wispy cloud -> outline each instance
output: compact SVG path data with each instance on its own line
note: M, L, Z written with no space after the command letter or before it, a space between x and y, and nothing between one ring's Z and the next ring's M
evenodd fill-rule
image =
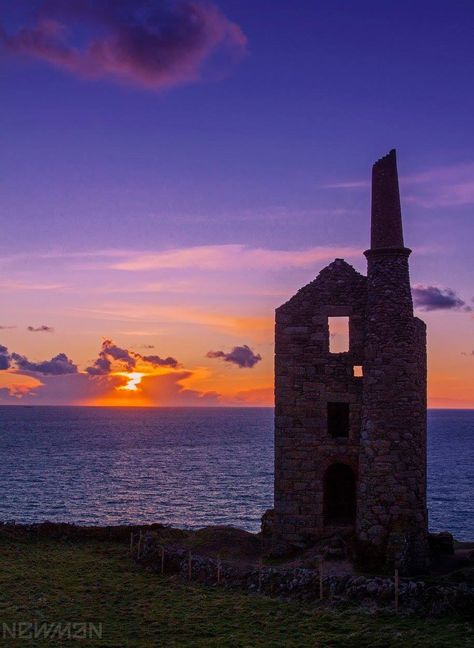
M433 208L468 205L474 204L474 162L442 167L437 167L417 173L400 176L400 182L402 188L403 200L427 208ZM365 180L353 180L328 183L322 186L327 189L358 190L363 189L367 191L370 187L370 179Z
M0 281L0 292L10 292L17 293L15 292L57 291L63 289L65 286L61 283L41 283L37 282L15 281Z
M332 259L336 257L344 257L348 258L360 255L360 250L352 247L340 247L322 246L309 248L301 250L278 250L263 248L254 248L240 244L225 244L221 245L198 246L174 249L155 253L139 254L135 257L110 264L110 268L118 270L138 271L156 269L177 269L194 268L200 270L212 270L241 268L252 269L299 268L309 267L319 262Z
M75 308L73 312L87 313L91 317L95 317L100 320L148 323L159 324L167 324L172 323L176 325L194 326L202 326L226 332L232 331L251 334L270 333L273 329L273 314L263 315L254 314L244 315L215 309L211 311L208 307L188 306L163 306L151 304L130 304L126 302L104 304L101 308ZM134 331L127 332L132 335L147 333L146 331Z
M84 78L107 78L131 83L153 89L159 89L199 80L204 66L216 52L223 52L229 60L236 61L245 54L247 41L240 27L225 16L217 6L193 0L150 2L146 0L117 0L106 2L91 0L41 0L22 4L28 10L24 24L11 34L4 28L0 30L1 41L10 53L29 55ZM13 8L2 9L2 22L7 23Z
M355 180L351 181L346 181L334 182L321 185L321 188L328 189L364 189L369 188L371 184L369 180Z
M402 179L406 184L409 190L405 197L406 201L428 208L468 205L474 204L474 162L446 167L434 168Z
M266 207L217 211L213 213L182 213L173 217L178 222L204 223L215 222L222 222L223 218L227 222L264 222L269 223L287 222L288 220L301 222L320 218L345 216L357 214L360 212L355 208L331 207L314 207L305 209L289 207L285 205L277 205ZM150 213L150 217L155 217L156 215Z
M282 267L304 268L320 262L343 256L348 258L360 256L362 250L349 246L334 246L330 245L291 250L252 247L244 244L234 243L184 247L161 250L106 249L86 250L54 250L4 256L0 258L0 264L20 264L26 259L49 263L53 261L63 262L78 261L77 269L99 269L132 270L192 268L211 270L222 268L243 268L242 263L250 264L252 268L274 268L276 262ZM44 282L46 283L19 281L0 282L0 288L15 290L55 290L66 287L63 283ZM189 279L175 281L172 289L176 291L187 290ZM167 287L166 283L157 282L145 286L144 290L163 290Z

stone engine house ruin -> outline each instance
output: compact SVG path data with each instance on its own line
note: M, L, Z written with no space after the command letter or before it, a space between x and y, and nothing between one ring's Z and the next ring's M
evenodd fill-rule
M368 265L367 276L363 276L342 259L337 259L321 271L317 277L276 310L275 369L275 537L290 543L327 538L336 533L353 538L359 559L410 569L424 568L427 560L426 453L426 325L414 316L410 286L408 260L411 250L404 247L395 149L374 164L372 172L372 202L371 247L365 253ZM348 327L348 348L333 348L333 343L341 339L340 332L330 337L330 326L334 323Z

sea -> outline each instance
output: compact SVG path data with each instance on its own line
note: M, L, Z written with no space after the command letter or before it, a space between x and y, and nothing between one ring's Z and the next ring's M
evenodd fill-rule
M0 406L0 520L27 523L49 520L98 525L159 522L185 528L194 528L210 525L234 525L250 531L259 531L261 514L273 505L273 410L269 408L125 408ZM474 540L474 410L431 410L428 414L428 501L431 531L450 530L458 540Z

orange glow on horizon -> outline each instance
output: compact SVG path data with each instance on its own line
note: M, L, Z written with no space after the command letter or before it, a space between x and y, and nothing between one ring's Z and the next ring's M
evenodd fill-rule
M139 386L142 379L146 374L139 372L129 372L131 373L124 372L120 372L113 375L125 376L129 381L124 385L114 388L118 391L131 391L135 392L139 391Z

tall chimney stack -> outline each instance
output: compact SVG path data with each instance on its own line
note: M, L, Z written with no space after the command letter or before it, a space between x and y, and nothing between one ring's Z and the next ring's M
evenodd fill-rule
M401 211L396 156L396 152L393 148L388 154L377 161L372 167L372 203L371 226L371 250L382 249L404 248Z
M428 536L426 498L426 326L413 313L408 260L411 250L404 245L395 149L373 165L371 248L364 253L368 261L362 396L362 415L359 462L359 492L357 508L357 532L360 556L394 565L407 571L426 568L428 554Z

